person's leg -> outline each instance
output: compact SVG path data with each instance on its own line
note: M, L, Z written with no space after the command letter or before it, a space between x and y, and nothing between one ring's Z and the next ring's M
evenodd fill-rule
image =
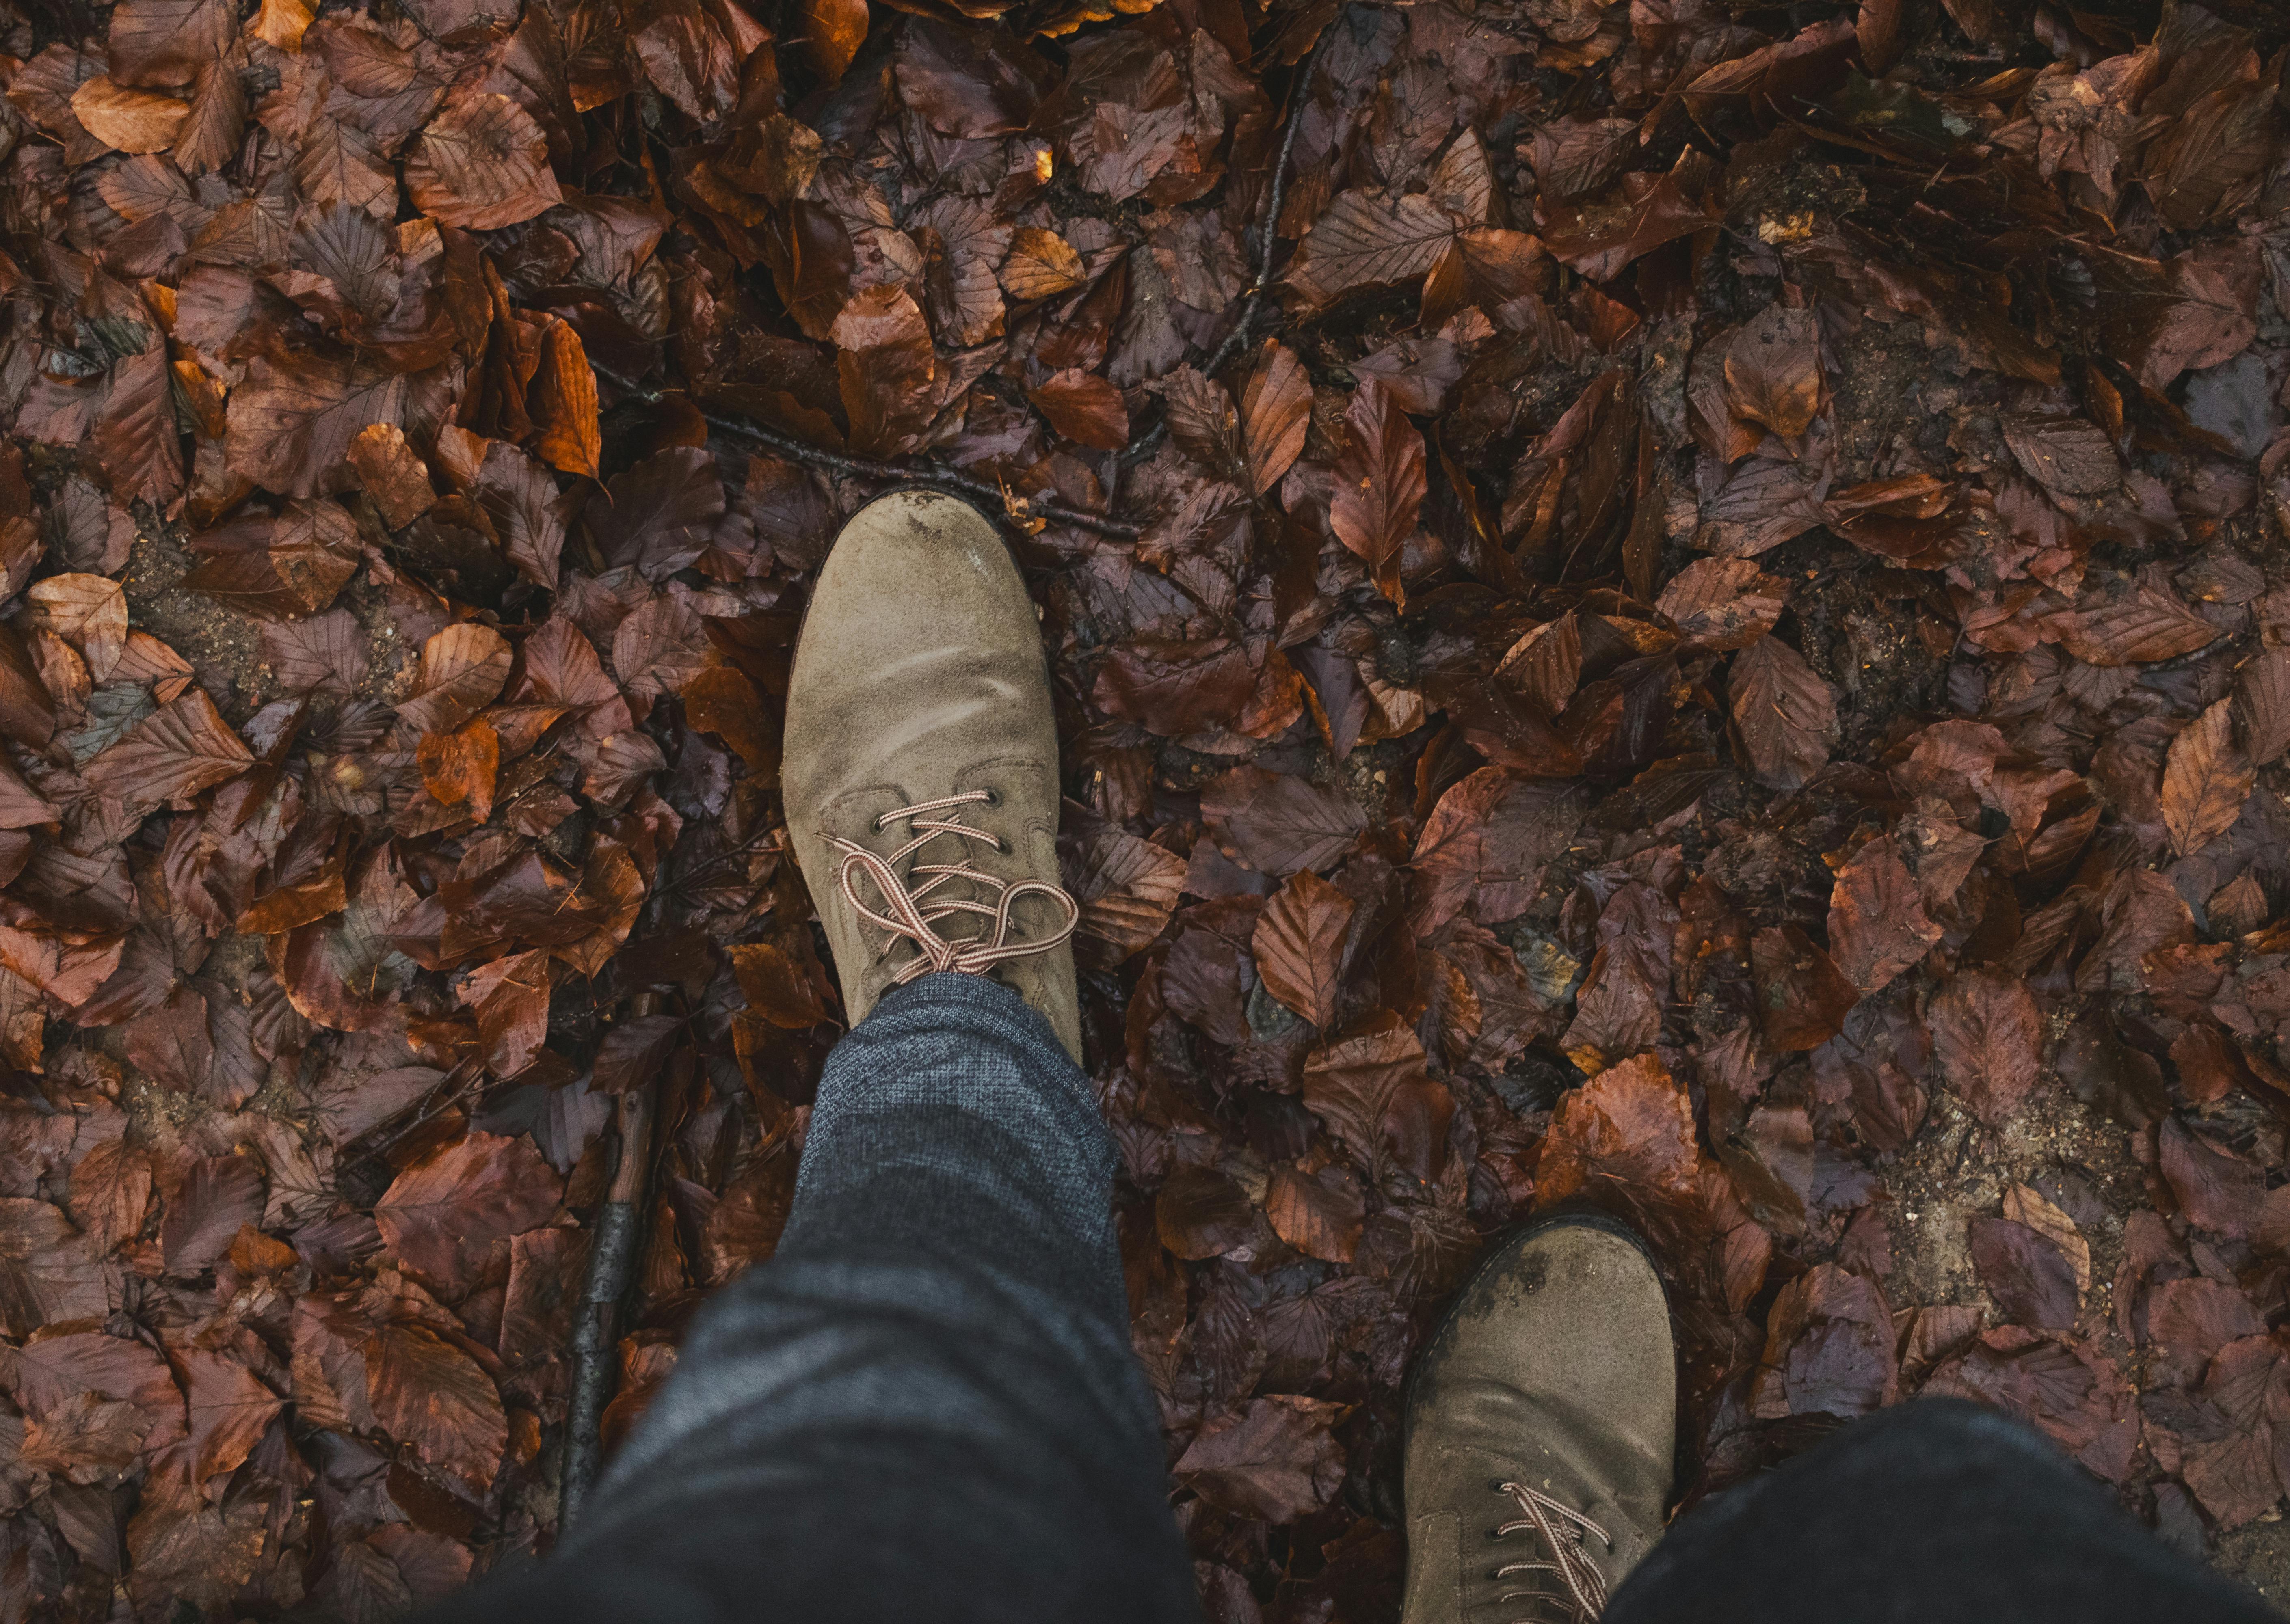
M1728 1490L1678 1520L1613 1597L1605 1624L1924 1624L1937 1620L1977 1619L1990 1624L2174 1624L2192 1620L2260 1623L2276 1615L2253 1593L2173 1552L2122 1511L2109 1493L2041 1436L2000 1412L1952 1399L1915 1402L1860 1420L1775 1471Z
M561 1553L505 1588L470 1593L469 1619L1168 1620L1197 1616L1189 1565L1170 1516L1154 1405L1130 1351L1117 1254L1107 1208L1113 1155L1087 1083L1040 1017L987 978L945 973L893 992L832 1055L819 1091L792 1215L779 1251L709 1306L669 1381L605 1476Z
M665 1387L554 1556L524 1575L476 1590L439 1620L954 1620L1156 1624L1198 1616L1189 1564L1170 1513L1156 1408L1133 1356L1110 1201L1114 1152L1084 1074L1071 935L1080 910L1058 881L1058 743L1037 621L1019 572L990 524L951 498L906 492L871 503L838 536L813 591L790 675L781 786L789 836L832 952L853 1031L829 1059L810 1123L792 1213L777 1252L709 1306Z
M1675 1437L1674 1369L1669 1315L1655 1269L1634 1236L1607 1218L1545 1218L1495 1248L1418 1359L1407 1400L1405 1483L1410 1563L1403 1624L1920 1624L1973 1618L1989 1624L2171 1624L2194 1620L2257 1623L2275 1617L2256 1596L2169 1550L2046 1440L1998 1412L1950 1399L1917 1402L1859 1421L1780 1469L1731 1489L1662 1530Z
M1676 1433L1676 1361L1661 1279L1638 1238L1611 1219L1572 1215L1546 1218L1525 1227L1491 1252L1414 1363L1406 1403L1403 1488L1409 1547L1403 1624L1505 1624L1591 1620L1659 1535L1671 1485Z

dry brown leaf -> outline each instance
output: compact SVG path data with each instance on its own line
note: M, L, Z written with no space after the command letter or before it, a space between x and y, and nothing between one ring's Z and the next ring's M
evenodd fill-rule
M1066 240L1051 230L1024 226L1015 231L1008 256L999 270L1002 285L1011 297L1022 302L1051 298L1079 286L1085 276L1080 256Z
M304 36L315 15L307 0L262 0L249 29L254 36L278 51L291 54L300 52Z
M144 154L163 151L173 145L191 108L187 101L149 91L117 84L106 76L87 80L72 94L71 109L82 126L104 144L126 154Z

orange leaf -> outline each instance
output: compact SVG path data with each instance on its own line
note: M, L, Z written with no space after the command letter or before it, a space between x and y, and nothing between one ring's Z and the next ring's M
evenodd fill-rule
M416 756L428 794L443 806L467 806L470 818L483 824L491 815L500 756L500 734L481 717L450 733L432 732L422 737Z
M561 320L549 325L543 340L541 364L531 388L532 414L542 429L534 448L548 464L563 472L595 478L602 450L596 378L577 331Z
M838 82L866 39L869 24L869 10L866 0L803 0L801 13L804 24L805 52L817 74L829 85Z

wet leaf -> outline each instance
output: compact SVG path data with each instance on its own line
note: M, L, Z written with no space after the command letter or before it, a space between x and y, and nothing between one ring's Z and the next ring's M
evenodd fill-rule
M496 229L528 220L563 201L556 179L548 166L547 139L530 114L508 95L480 94L451 103L425 128L408 157L404 180L416 204L443 223L474 229Z
M1253 491L1260 496L1273 488L1300 455L1305 444L1312 403L1311 385L1304 369L1293 353L1274 340L1267 341L1242 390L1240 408L1242 456L1248 469Z
M2202 848L2234 823L2256 781L2252 762L2233 741L2230 700L2214 702L2173 739L2166 756L2161 788L2161 813L2174 849L2183 856Z
M1343 1479L1342 1452L1330 1431L1341 1406L1288 1394L1251 1401L1242 1412L1211 1420L1201 1428L1173 1468L1177 1480L1212 1504L1237 1516L1282 1523L1301 1517L1326 1502Z
M1405 604L1399 571L1402 552L1413 529L1427 488L1422 437L1393 403L1383 381L1371 378L1361 384L1345 414L1350 436L1335 466L1336 490L1330 504L1329 522L1338 539L1365 564L1379 590L1396 604Z
M1774 305L1747 324L1734 339L1726 354L1724 371L1729 404L1736 417L1762 425L1778 436L1793 438L1806 432L1821 404L1822 387L1817 352L1818 332L1813 312Z
M1919 961L1945 932L1926 915L1922 898L1894 839L1887 835L1868 843L1838 872L1830 904L1829 926L1830 955L1842 972L1864 993L1876 992Z
M1218 844L1229 859L1279 877L1328 866L1349 849L1366 825L1365 815L1345 797L1294 777L1241 766L1218 779L1202 796L1202 812Z
M510 1239L546 1222L557 1208L559 1184L527 1140L473 1132L425 1157L399 1174L374 1206L374 1220L393 1255L407 1268L454 1298L492 1278L506 1278Z
M194 687L136 725L125 738L97 755L84 768L85 779L100 792L148 810L170 803L182 802L244 772L254 758L243 740L225 724L204 690Z
M1999 1128L2014 1116L2038 1083L2041 1018L2032 996L2022 981L1986 970L1966 970L1953 977L1934 1000L1929 1013L1934 1053L1943 1077L1985 1124Z
M1759 780L1781 790L1801 788L1828 761L1838 719L1833 689L1797 652L1777 639L1766 636L1735 656L1729 680L1733 717L1750 761Z
M1053 375L1028 395L1057 432L1081 444L1101 450L1120 450L1129 443L1128 416L1118 389L1104 378L1070 368Z
M400 717L421 733L446 732L456 729L499 694L510 671L511 656L506 641L493 628L477 622L460 622L435 634L425 642L412 694L396 707Z
M1258 973L1270 994L1315 1028L1325 1029L1333 1023L1337 1007L1345 944L1356 905L1352 900L1307 868L1295 873L1269 901L1255 927L1252 947Z

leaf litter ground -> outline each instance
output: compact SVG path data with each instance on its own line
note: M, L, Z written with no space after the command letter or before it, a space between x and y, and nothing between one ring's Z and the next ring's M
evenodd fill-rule
M4 15L0 512L0 1618L384 1617L551 1541L589 1242L624 1151L647 1196L605 1442L625 1434L706 1294L772 1251L838 1011L774 788L789 641L834 529L894 471L998 505L1038 592L1059 698L1092 1068L1123 1156L1118 1214L1138 1349L1163 1404L1174 1500L1219 1623L1388 1620L1397 1602L1399 1380L1447 1292L1509 1221L1578 1198L1629 1217L1661 1252L1678 1309L1692 1500L1918 1392L1979 1397L2042 1428L2164 1534L2285 1593L2290 1447L2290 31L2267 4L1507 0L1375 6L690 0L418 0L314 11L298 0L44 0Z

